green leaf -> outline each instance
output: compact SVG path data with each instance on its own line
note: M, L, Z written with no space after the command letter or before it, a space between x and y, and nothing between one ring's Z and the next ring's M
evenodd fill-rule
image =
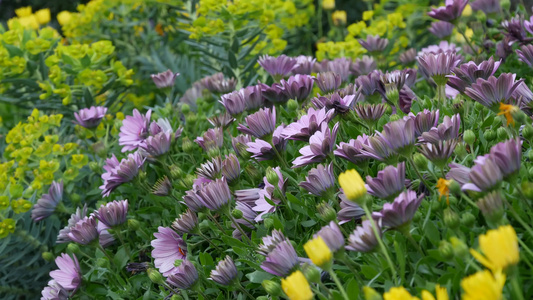
M297 205L302 205L302 202L297 198L293 195L289 193L287 193L286 196L287 200L292 203L299 204Z
M24 52L19 48L15 46L4 43L3 42L3 47L7 50L10 56L11 57L20 56L20 57L24 56Z
M235 53L233 51L229 51L228 54L228 61L231 68L236 69L238 68L238 62Z
M212 266L214 265L214 261L210 254L206 252L200 252L199 257L201 263L203 267L208 266Z
M116 253L113 259L114 263L120 268L124 268L129 260L129 258L126 254L126 252L124 246L121 246L117 252Z
M346 285L346 291L350 299L351 300L358 300L359 298L360 291L358 282L354 279L356 278L351 278Z
M438 229L432 221L428 221L426 225L424 229L425 229L425 235L434 246L438 246L439 243L441 239L439 230Z
M362 265L364 266L361 266L361 272L367 279L371 279L373 278L379 273L377 269L380 269L375 266Z
M304 221L300 223L304 228L310 227L316 224L317 222L315 220L309 219L311 220Z
M86 68L90 66L91 64L91 58L87 55L85 55L80 61L83 68Z
M247 245L240 241L232 237L226 236L222 236L222 240L228 245L230 246L242 248L246 248L247 246Z
M271 274L263 271L257 271L250 273L246 274L246 276L251 282L256 283L261 283L265 280L269 280L273 278L275 276Z

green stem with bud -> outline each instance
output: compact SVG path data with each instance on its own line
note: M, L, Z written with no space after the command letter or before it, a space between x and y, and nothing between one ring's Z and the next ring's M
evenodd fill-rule
M249 246L254 247L252 242L248 236L237 221L232 215L232 214L230 210L230 206L228 206L228 209L226 213L237 229L241 234L242 235L242 239L246 239L246 240L249 245Z

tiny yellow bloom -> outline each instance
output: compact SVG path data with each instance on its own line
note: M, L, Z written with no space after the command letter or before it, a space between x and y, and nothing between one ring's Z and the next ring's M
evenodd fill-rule
M387 292L383 295L384 300L419 300L419 298L413 296L403 287L393 287Z
M452 180L447 180L443 178L439 178L439 179L436 186L438 190L439 194L439 198L445 196L446 198L447 203L449 206L449 196L450 190L449 186L452 182Z
M284 292L290 300L310 300L313 298L313 294L311 290L310 286L307 280L300 270L294 272L290 275L284 279L281 279L282 288Z
M519 111L520 109L516 106L509 104L504 104L502 101L500 104L499 111L498 115L504 115L507 121L507 126L511 124L514 125L515 123L513 116L513 113L515 113Z
M72 166L79 168L81 168L88 164L88 158L86 155L82 154L75 154L73 155L71 160Z
M364 11L362 17L364 21L368 21L368 20L372 19L373 15L374 15L374 11Z
M502 300L502 291L505 284L506 277L501 271L497 271L493 274L487 270L480 271L468 277L462 279L461 286L464 291L461 300Z
M338 11L336 11L332 13L332 18L335 26L342 26L346 24L347 20L347 15L346 11L342 10Z
M42 9L35 12L35 16L39 24L41 24L41 25L49 23L51 19L51 14L49 9Z
M18 21L24 28L33 29L38 29L39 27L39 23L35 15L29 15L31 16L22 17L18 19Z
M60 25L63 26L67 24L71 21L72 17L72 16L71 12L67 11L63 11L57 14L57 20Z
M500 270L504 270L508 267L516 265L519 261L520 257L519 254L518 239L514 228L510 225L505 225L493 230L489 230L486 234L479 236L479 244L482 254L471 248L470 251L471 255L482 264L493 271Z
M28 17L28 16L32 15L32 10L31 6L26 6L28 7L22 7L15 10L15 14L20 18L24 17Z
M438 285L437 285L435 289L436 291L436 298L428 291L426 290L422 291L422 300L449 300L449 295L448 297L447 289Z
M314 264L320 267L325 269L329 268L332 260L332 253L331 251L323 239L319 235L315 238L310 240L304 245L304 249L311 260Z
M323 9L328 10L333 10L335 7L335 0L323 0L322 5Z
M472 15L472 8L470 4L467 4L464 9L462 13L462 16L467 17Z
M345 194L348 200L360 204L362 203L361 199L366 195L367 191L366 186L365 188L365 183L359 173L354 169L352 169L340 174L338 179L339 183Z
M363 292L365 299L366 300L382 300L382 298L380 294L372 288L367 286L364 286L363 288Z

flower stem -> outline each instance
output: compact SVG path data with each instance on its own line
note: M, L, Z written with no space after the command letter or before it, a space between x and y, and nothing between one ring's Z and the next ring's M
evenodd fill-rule
M513 292L514 293L517 300L524 300L523 292L520 284L519 279L518 273L515 273L512 278L511 280L511 284Z
M417 175L420 179L427 189L431 188L430 187L429 183L426 181L422 175L418 170L413 160L412 156L409 156L408 159L409 162L415 171Z
M349 300L350 299L347 294L345 290L335 272L331 269L330 268L329 273L336 284L341 294L345 300Z
M229 209L229 205L228 208L227 214L235 226L239 231L241 234L243 239L246 239L247 242L252 248L253 246L252 242L248 236L241 227L239 223L237 221L232 215L230 210Z
M201 237L211 245L218 251L220 251L220 249L208 238L198 230L197 234Z
M255 297L250 294L242 285L238 280L237 282L237 286L245 295L251 299L255 299Z
M123 238L122 233L120 229L121 228L116 228L115 233L125 250L126 254L128 257L129 258L131 257L130 254L129 248L126 245Z

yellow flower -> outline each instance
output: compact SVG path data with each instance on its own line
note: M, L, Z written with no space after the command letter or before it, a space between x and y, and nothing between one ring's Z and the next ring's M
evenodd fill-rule
M35 12L35 16L39 24L46 24L50 22L51 18L51 14L49 9L42 9Z
M4 210L4 209L8 208L10 203L9 198L8 196L0 196L0 210Z
M439 198L445 196L446 198L447 203L449 206L449 196L450 190L449 186L452 182L452 180L447 180L443 178L439 178L439 179L436 186L438 190L439 194Z
M514 119L513 118L513 113L519 111L519 108L513 105L509 104L504 104L502 101L500 104L499 111L498 115L504 115L507 121L507 125L511 124L514 125L515 123Z
M462 16L467 17L472 15L472 6L471 8L470 4L467 4L464 9L462 13Z
M32 15L32 10L31 6L26 6L28 7L22 7L15 10L16 15L20 18L24 17L28 17L28 16Z
M28 211L31 209L32 205L30 201L23 199L17 199L19 200L12 201L11 204L12 209L15 214L23 213Z
M354 36L357 36L367 27L365 22L363 21L358 21L360 22L354 23L352 24L347 27L349 33Z
M367 286L364 286L363 289L365 300L382 300L382 298L380 294L372 288Z
M335 7L335 0L323 0L322 5L323 9L328 10L333 10Z
M25 28L38 29L39 27L39 23L35 15L29 15L31 16L22 17L18 19L18 22Z
M365 183L359 173L354 169L352 169L340 174L338 179L339 183L345 194L348 200L355 202L361 205L363 201L360 200L366 195L367 191Z
M332 13L332 18L335 26L341 26L346 24L347 20L347 15L346 11L342 10L338 11L336 11Z
M63 11L57 14L57 20L60 25L63 26L67 24L71 21L72 17L72 16L71 12L67 11Z
M72 166L79 168L81 168L88 164L88 157L83 154L76 154L72 155L72 161L71 159Z
M15 225L16 223L14 219L9 218L0 222L0 239L3 238L8 237L6 236L10 233L13 233L15 230Z
M515 231L513 227L509 225L505 225L493 230L489 230L486 234L479 236L479 245L483 255L473 249L469 249L472 256L487 268L492 270L493 272L497 270L504 270L508 267L516 265L519 261L519 254L518 239Z
M506 278L504 274L500 271L498 271L493 274L487 270L483 270L485 271L480 271L468 277L464 278L461 282L461 286L464 291L461 300L498 300L502 299L502 292L505 282Z
M413 296L403 287L393 287L387 292L383 295L384 300L419 300L419 298Z
M373 15L374 15L374 11L364 11L362 17L364 21L368 21L368 20L372 19Z
M319 235L315 238L310 240L304 245L304 249L311 260L314 264L324 269L329 268L332 258L332 253L331 251L323 239Z
M422 290L422 300L449 300L449 297L446 288L442 287L439 285L437 285L435 289L436 291L436 298L428 291L424 290L423 292Z
M294 272L286 278L281 280L282 289L290 300L310 300L313 298L313 294L307 280L300 270Z

